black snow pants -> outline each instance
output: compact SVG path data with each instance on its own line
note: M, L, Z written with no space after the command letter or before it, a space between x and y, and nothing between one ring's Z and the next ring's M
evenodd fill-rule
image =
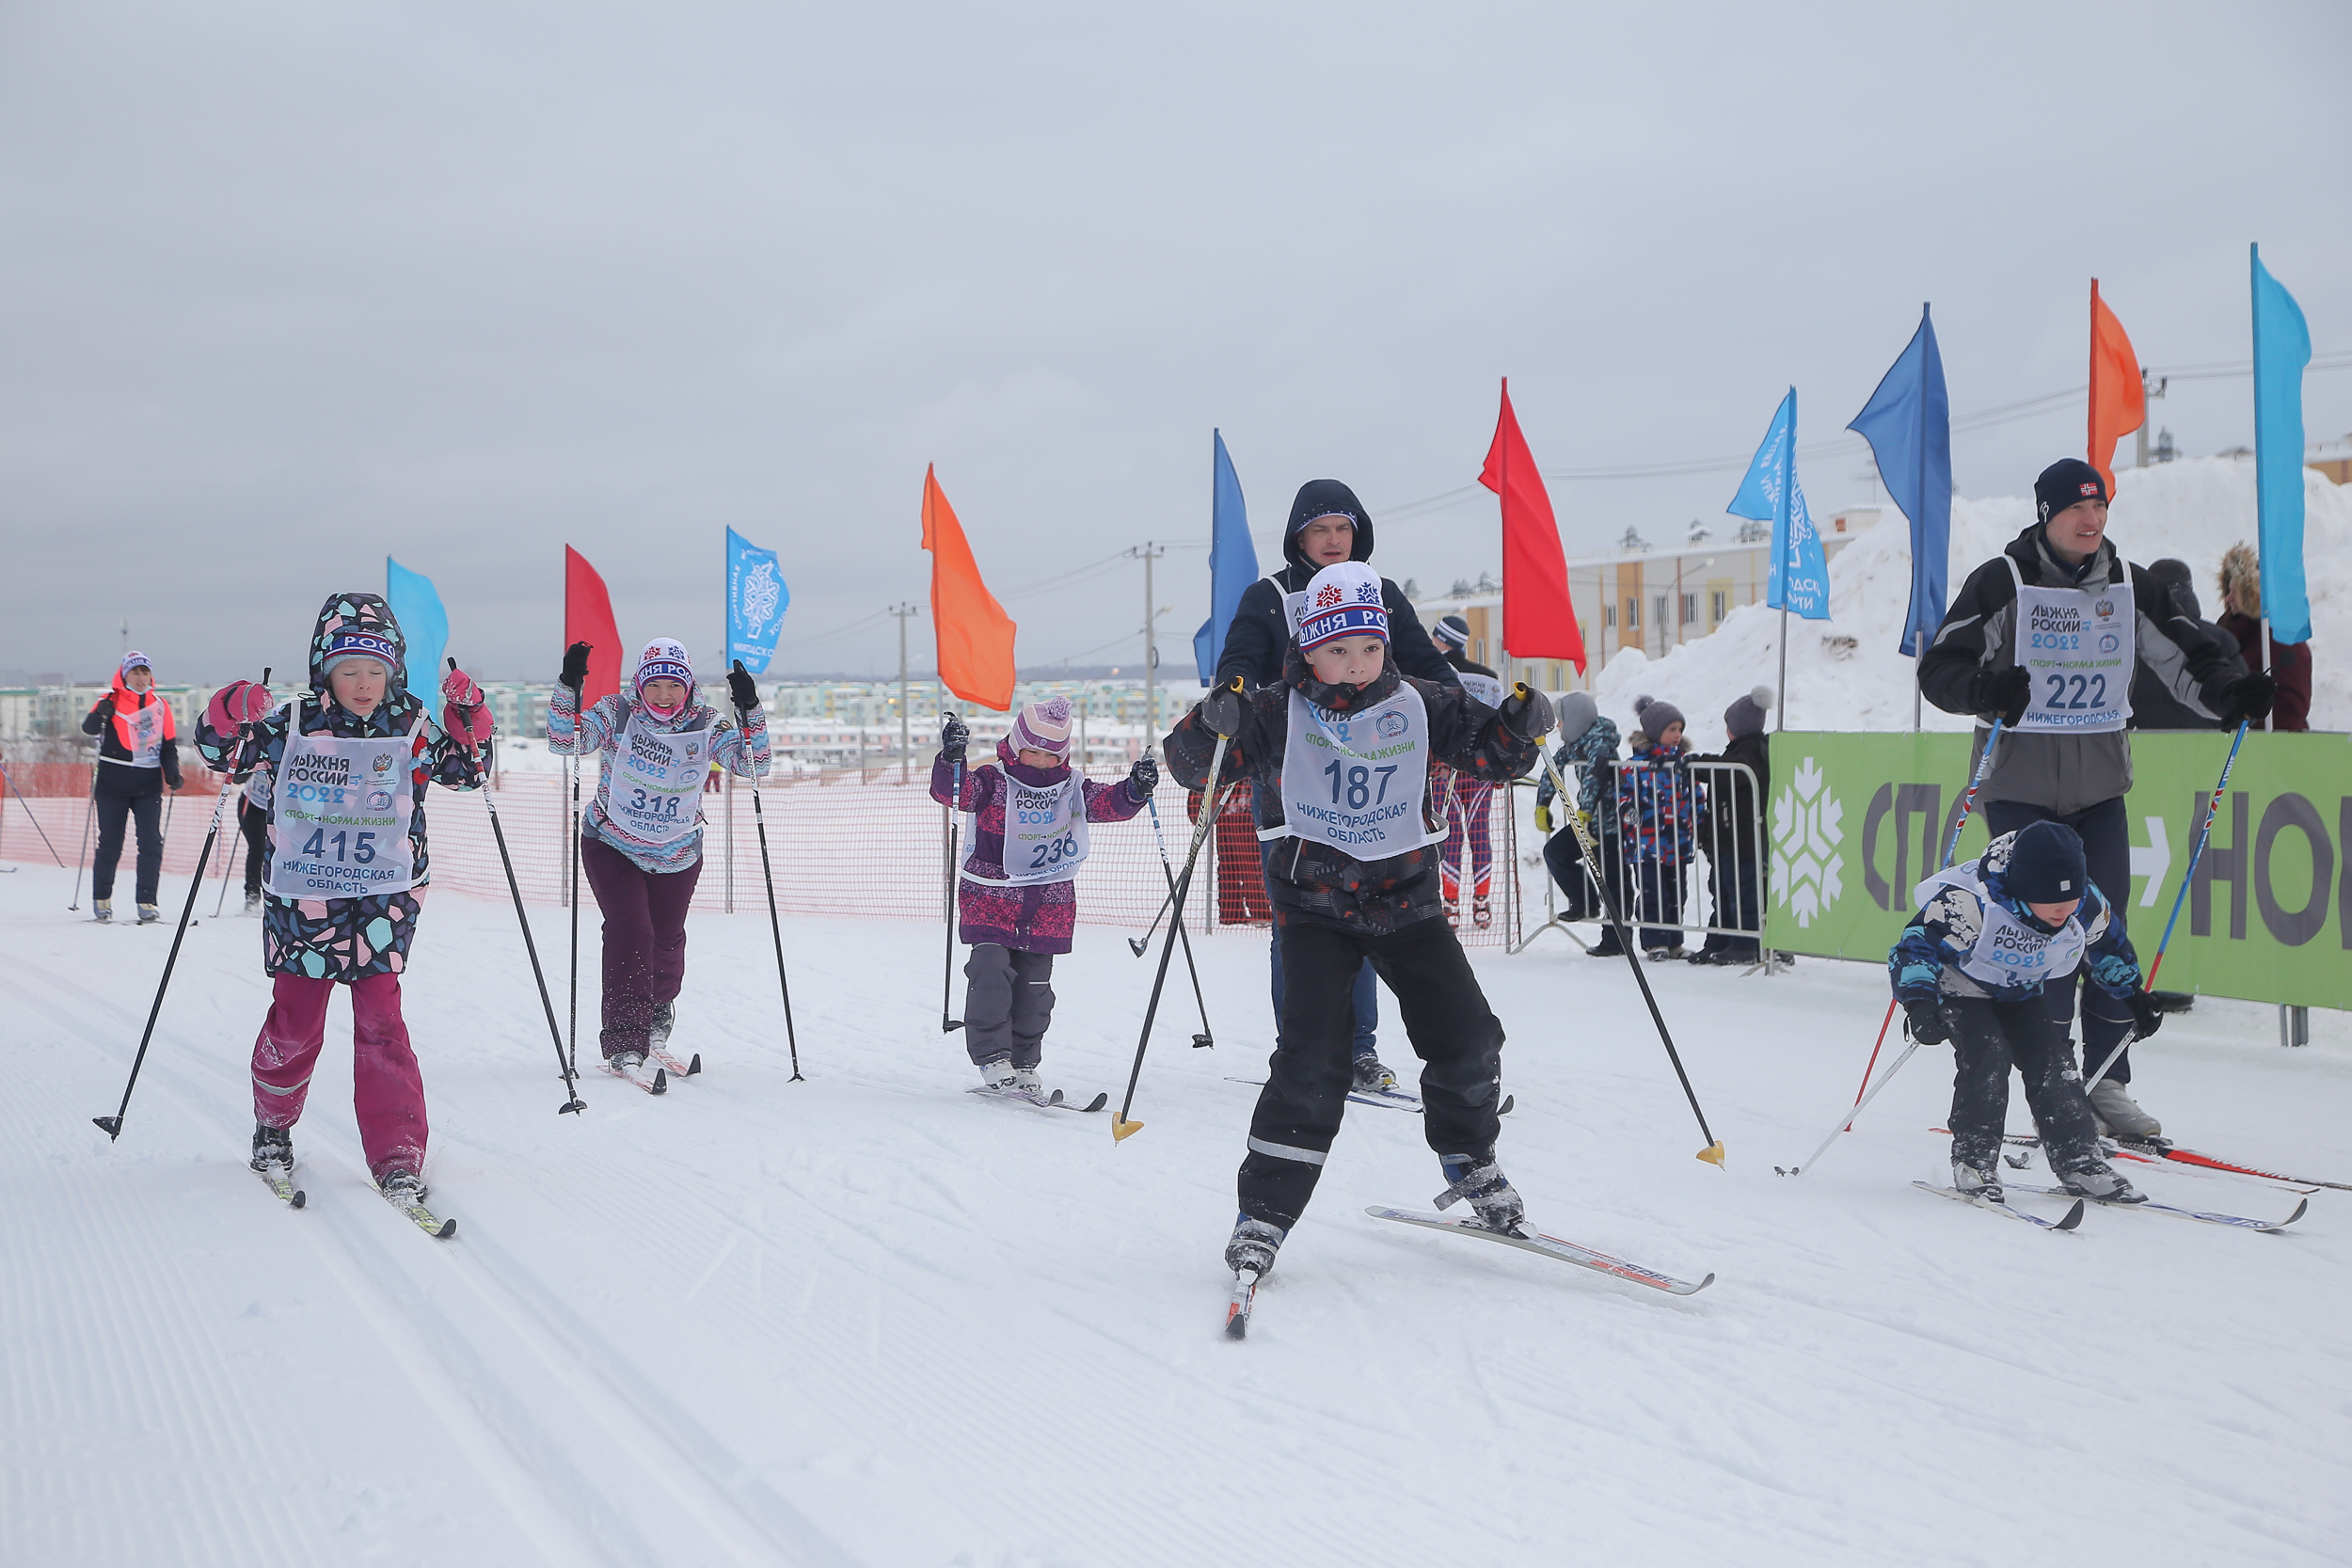
M1987 800L1984 808L1989 831L1995 836L2019 831L2036 821L2052 821L2074 829L2082 839L2088 876L2108 900L2111 920L2120 927L2125 923L2131 890L2129 827L2125 798L2118 796L2072 814L2060 815L2023 802ZM2127 1006L2089 983L2081 969L2043 983L2043 997L2062 1034L2074 1022L2078 990L2082 991L2084 1073L2094 1071L2106 1055L2128 1036L2133 1021ZM2132 1082L2131 1054L2127 1048L2117 1059L2106 1076L2121 1085Z
M238 810L240 831L246 847L244 867L244 892L249 895L258 895L262 889L268 858L267 834L270 814L248 800L241 800Z
M160 792L138 795L99 793L94 797L98 827L98 845L91 870L91 889L94 899L110 900L129 822L135 824L136 840L135 895L137 904L156 904L164 846L161 825L163 804Z
M1393 995L1412 1049L1421 1061L1424 1135L1435 1153L1491 1157L1498 1134L1500 1050L1503 1036L1453 930L1443 919L1423 919L1392 933L1377 935L1295 922L1281 927L1286 993L1279 1045L1271 1059L1269 1079L1257 1103L1237 1183L1239 1209L1247 1215L1287 1229L1295 1224L1311 1196L1339 1127L1353 1076L1351 989L1366 958Z
M976 1066L1008 1058L1014 1068L1036 1068L1041 1063L1042 1038L1049 1026L1056 997L1050 983L1055 955L1013 949L999 943L974 943L965 966L968 984L964 1014L966 1049Z
M2098 1159L2096 1124L2064 1031L2039 996L2014 1002L1947 996L1943 1006L1954 1030L1955 1079L1949 1123L1955 1162L1994 1170L2006 1121L2010 1069L2018 1069L2053 1172L2073 1172Z

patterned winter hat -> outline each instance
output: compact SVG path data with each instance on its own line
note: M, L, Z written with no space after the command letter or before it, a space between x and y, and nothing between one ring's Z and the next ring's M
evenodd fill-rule
M141 651L132 650L125 653L119 667L119 673L125 675L134 668L148 668L151 672L152 668L149 657Z
M1467 649L1470 641L1470 631L1466 619L1458 614L1448 614L1440 619L1432 628L1431 635L1434 642L1441 649L1451 648L1457 651Z
M387 602L377 594L347 592L330 596L322 607L314 630L310 657L310 675L313 688L324 692L331 667L345 657L364 657L383 661L390 676L387 694L396 697L405 691L405 638Z
M639 665L632 683L633 689L642 693L644 686L651 680L664 678L675 680L691 688L694 684L690 657L682 644L675 639L658 638L648 643L641 653Z
M1070 750L1073 719L1071 705L1066 698L1055 697L1023 705L1015 717L1011 737L1015 750L1031 749L1048 752L1058 758L1066 757Z
M1302 654L1340 637L1375 636L1386 642L1390 635L1389 618L1378 576L1368 565L1351 561L1324 567L1309 583L1297 610L1297 641Z
M1636 719L1644 734L1654 739L1661 737L1665 730L1676 724L1688 724L1685 716L1677 706L1663 700L1645 695L1637 697L1634 705Z

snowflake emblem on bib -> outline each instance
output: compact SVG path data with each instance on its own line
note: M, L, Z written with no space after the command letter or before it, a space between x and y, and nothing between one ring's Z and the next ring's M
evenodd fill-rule
M1788 905L1801 927L1808 927L1814 918L1826 914L1842 892L1842 803L1827 788L1823 771L1812 757L1803 760L1788 785L1772 803L1773 843L1772 895L1775 902Z

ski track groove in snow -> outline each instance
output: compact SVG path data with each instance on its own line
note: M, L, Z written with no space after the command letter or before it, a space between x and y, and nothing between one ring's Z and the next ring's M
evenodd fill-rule
M1804 1155L1855 1078L1884 995L1883 974L1811 962L1770 982L1664 964L1649 971L1732 1169L1692 1163L1698 1136L1628 975L1567 951L1472 958L1510 1032L1503 1157L1541 1228L1718 1286L1690 1300L1361 1218L1364 1201L1422 1206L1439 1183L1418 1118L1357 1106L1243 1345L1222 1340L1220 1246L1253 1088L1222 1080L1263 1063L1263 938L1225 933L1198 944L1220 1050L1189 1052L1181 1017L1154 1038L1136 1109L1147 1131L1114 1146L1104 1116L1019 1114L969 1098L961 1041L936 1029L937 928L853 921L787 923L806 1084L788 1084L765 921L696 916L677 1045L707 1067L660 1101L590 1082L585 1117L554 1116L562 1093L510 910L437 895L405 990L435 1117L432 1200L462 1222L453 1243L422 1237L368 1192L350 1117L347 1011L339 1001L296 1148L313 1210L291 1215L243 1169L248 1047L267 999L249 922L193 930L121 1144L109 1148L86 1118L114 1105L168 935L60 927L31 867L0 880L0 1023L24 1039L25 1085L0 1113L0 1177L39 1191L39 1212L0 1235L0 1527L41 1561L830 1561L987 1564L1452 1561L1976 1562L2160 1552L2172 1560L2316 1564L2337 1558L2352 1435L2352 1343L2334 1307L2352 1274L2331 1194L2286 1238L2146 1225L2094 1211L2079 1237L2044 1238L1908 1190L1941 1168L1948 1067L1922 1056L1813 1173L1780 1180L1769 1164ZM2266 1015L2204 1005L2156 1040L2140 1074L2208 1148L2329 1173L2352 1088L2352 1033L2293 1054L2264 1048ZM1048 1078L1073 1090L1122 1089L1150 975L1097 930L1058 966ZM563 979L562 915L540 911L543 957ZM151 1429L119 1466L96 1443ZM1412 1068L1386 1007L1383 1055Z

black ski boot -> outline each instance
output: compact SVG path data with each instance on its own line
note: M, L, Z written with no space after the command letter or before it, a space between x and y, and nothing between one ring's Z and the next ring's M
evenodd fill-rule
M289 1173L294 1164L290 1130L270 1128L257 1124L253 1136L250 1167L257 1172L264 1172L273 1166Z
M1990 1164L1981 1167L1956 1160L1952 1165L1954 1190L1970 1196L1995 1203L2005 1202L2005 1195L1997 1165Z
M1270 1272L1278 1250L1288 1234L1285 1229L1242 1213L1237 1215L1236 1224L1224 1254L1226 1265L1237 1274L1245 1269L1253 1271L1261 1279Z
M657 1006L653 1013L649 1030L650 1048L657 1050L665 1047L673 1032L675 1023L675 1003L663 1003Z
M1517 1235L1524 1216L1524 1203L1489 1153L1482 1155L1448 1155L1440 1157L1441 1169L1451 1185L1433 1201L1441 1210L1463 1198L1469 1200L1480 1223L1491 1230Z
M2058 1173L2059 1184L2068 1191L2083 1197L2114 1203L2136 1204L2147 1201L2147 1197L2105 1162L2094 1160L2073 1170Z
M1353 1083L1356 1089L1368 1092L1378 1092L1393 1090L1398 1086L1396 1076L1375 1054L1369 1053L1353 1058Z

